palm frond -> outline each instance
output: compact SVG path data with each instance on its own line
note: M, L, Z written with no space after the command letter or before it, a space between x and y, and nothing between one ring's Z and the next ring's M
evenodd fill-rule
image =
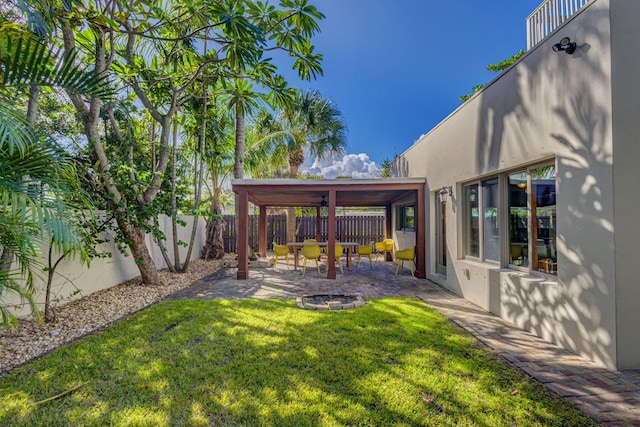
M44 43L29 33L20 33L4 31L0 27L0 83L4 86L25 86L29 85L62 87L70 92L94 96L104 99L110 99L115 93L106 75L97 76L77 62L77 55L75 51L65 54L58 49L51 49Z
M14 151L23 152L30 143L35 137L33 129L27 122L23 111L8 103L0 102L0 147L4 147L9 153L13 153Z

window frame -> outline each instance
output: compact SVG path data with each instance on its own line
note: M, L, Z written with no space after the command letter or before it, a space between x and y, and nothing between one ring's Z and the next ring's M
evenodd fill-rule
M528 258L526 266L511 264L509 259L510 257L508 251L505 261L508 268L529 273L535 273L554 278L558 278L558 262L557 255L551 271L543 271L540 267L537 258L537 252L538 236L532 236L533 230L537 230L537 226L533 227L534 221L538 222L538 215L534 210L532 203L532 193L531 189L533 186L532 170L541 169L549 166L553 166L555 173L554 183L555 191L554 197L557 198L557 182L558 168L554 159L549 161L541 162L532 164L520 169L516 169L505 173L505 187L503 192L506 196L505 202L509 200L509 189L508 182L509 175L520 173L525 173L527 178L527 191L526 195L527 199L527 256ZM511 238L509 229L507 227L506 234L507 241L505 250L509 251L511 245ZM508 206L504 213L505 217L505 224L508 224L509 218L509 209ZM557 248L557 232L554 244ZM534 256L536 257L536 263L533 262ZM557 222L557 212L556 214L556 224Z
M481 214L481 204L482 199L480 194L481 180L469 181L462 186L463 202L463 222L464 226L463 231L463 240L464 238L463 252L464 256L469 259L484 261L482 243L484 242L480 236L482 233L482 227L480 224L479 218ZM472 244L471 229L472 231L471 223L473 216L473 210L470 202L473 202L469 197L474 186L476 190L476 195L475 206L478 211L478 217L477 256L473 254L474 248L469 246Z
M415 231L415 203L406 203L404 204L400 204L396 206L396 214L395 229L396 231L413 232ZM407 210L411 209L412 213L411 215L407 215ZM414 226L408 226L410 221ZM412 218L411 222L408 218Z
M484 205L485 189L484 183L494 179L498 179L499 194L503 194L500 191L503 185L501 175L491 175L482 178L467 182L462 185L463 203L463 248L462 246L463 257L467 259L499 265L501 265L502 251L502 227L499 232L500 239L498 260L487 259L485 252L486 243L484 240L485 235L484 230L485 225L483 219L485 214ZM475 203L478 213L478 223L477 234L478 256L469 255L470 233L469 221L472 215L470 211L470 200L466 199L468 194L467 189L476 185L476 199ZM503 223L501 210L503 212L502 200L499 200L498 205L499 210L497 217L500 224Z
M532 261L537 254L537 246L540 235L532 236L537 231L537 227L533 227L533 221L540 221L532 203L532 185L540 185L535 182L537 178L532 177L533 171L538 170L551 166L555 169L554 182L555 193L553 197L557 199L557 164L553 159L482 177L464 183L460 186L462 197L461 248L461 258L470 260L499 265L511 269L531 273L537 273L550 277L557 277L558 266L557 253L557 231L554 232L551 243L554 248L555 258L549 257L553 265L547 272L539 262ZM512 263L511 254L512 237L509 225L511 208L512 208L509 177L521 173L526 175L526 205L527 219L526 240L527 247L522 249L528 259L525 266ZM486 216L484 198L487 197L485 183L498 178L498 192L500 200L493 203L497 208L499 247L499 253L498 260L487 259L487 247L484 216ZM477 199L474 203L469 199L470 190L474 185L477 189ZM477 236L478 257L473 255L473 236L475 232ZM472 217L474 208L477 208L477 230L473 229ZM557 225L557 211L551 221Z

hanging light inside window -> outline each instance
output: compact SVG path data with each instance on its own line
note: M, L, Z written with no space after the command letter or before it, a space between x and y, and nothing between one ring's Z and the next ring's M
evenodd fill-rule
M322 196L322 201L320 203L320 207L324 208L328 206L328 202L325 200L325 196L323 194Z

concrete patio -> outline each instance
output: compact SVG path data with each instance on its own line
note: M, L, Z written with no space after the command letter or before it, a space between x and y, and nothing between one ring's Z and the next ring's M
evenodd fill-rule
M367 260L363 260L359 271L354 264L352 272L345 268L344 274L338 273L336 280L328 280L324 274L319 275L314 266L308 265L304 277L301 270L288 269L282 260L276 268L270 267L250 267L251 273L248 280L236 280L236 268L226 268L196 282L190 287L172 295L168 299L196 299L273 298L292 299L307 294L361 294L365 299L396 296L412 296L420 299L474 335L508 362L519 368L554 392L567 399L597 422L605 426L640 426L640 371L610 371L517 328L486 312L462 298L427 280L413 278L407 267L395 277L395 263L378 261L372 270ZM321 263L322 272L327 271Z

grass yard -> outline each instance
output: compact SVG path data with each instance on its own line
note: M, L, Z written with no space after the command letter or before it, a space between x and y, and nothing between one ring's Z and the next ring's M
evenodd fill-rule
M160 303L116 324L106 330L59 349L0 378L0 426L57 426L80 425L148 426L349 426L587 426L595 424L565 401L505 363L470 336L422 302L408 297L371 300L365 307L355 310L323 312L298 309L293 301L269 300L181 301ZM64 396L41 402L68 390Z

